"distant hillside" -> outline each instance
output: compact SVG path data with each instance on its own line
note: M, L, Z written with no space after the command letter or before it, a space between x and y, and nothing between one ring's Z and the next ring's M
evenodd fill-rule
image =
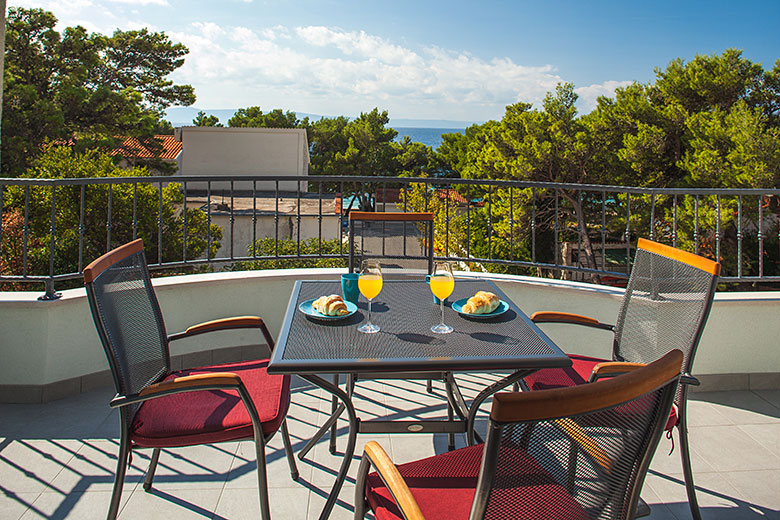
M222 124L227 125L227 121L233 116L237 109L206 109L191 107L173 107L166 110L166 115L168 120L175 127L192 125L192 120L196 117L198 112L202 111L209 115L213 115L219 118ZM398 127L409 128L420 128L463 129L476 123L472 121L442 120L436 119L417 119L391 118L389 126L396 128ZM299 118L309 117L310 120L316 121L323 117L335 117L299 112L295 112Z

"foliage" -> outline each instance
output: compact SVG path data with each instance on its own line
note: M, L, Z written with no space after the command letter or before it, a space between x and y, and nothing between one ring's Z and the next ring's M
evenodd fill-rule
M290 111L284 112L280 109L276 109L264 114L260 107L256 106L246 108L242 108L236 111L234 115L228 120L228 126L233 127L275 128L306 128L308 125L308 117L301 120L298 119L296 113Z
M409 136L405 136L400 142L393 142L392 147L395 152L396 175L414 177L425 177L431 174L439 173L440 168L440 164L437 156L431 147L418 142L413 142Z
M720 55L697 56L692 61L674 60L664 69L657 69L655 83L633 84L616 90L615 99L599 98L597 110L580 117L575 110L576 95L572 85L562 84L545 97L540 110L524 102L508 106L502 119L471 127L462 135L446 135L438 151L445 170L459 173L463 177L472 178L656 187L770 188L780 182L780 124L780 59L770 71L742 57L741 51L730 49ZM715 205L695 204L695 198L649 197L593 193L574 188L559 190L553 206L554 191L536 189L536 229L540 236L546 236L557 222L560 241L581 241L586 253L586 264L595 267L592 240L600 234L601 204L605 208L607 240L623 241L625 233L646 235L652 228L657 238L673 237L683 246L699 245L701 253L715 255ZM742 223L737 222L736 200L721 200L722 253L735 248L738 225L744 240L757 240L757 204L745 202ZM515 189L514 218L526 232L517 239L526 240L530 222L528 202ZM506 229L510 210L506 203L502 210L491 216L491 231ZM549 240L537 254L550 255L557 245ZM775 232L764 230L764 248L770 248ZM508 200L506 190L493 189L493 200ZM745 253L745 268L755 269L755 260ZM763 203L771 207L778 204L772 197ZM558 222L554 221L553 207L558 207ZM651 205L654 209L655 221L650 221ZM472 195L481 189L470 187ZM763 226L776 225L768 220Z
M84 264L114 247L137 238L142 238L151 263L156 263L160 253L163 262L180 261L184 254L184 226L183 195L178 184L169 183L160 190L159 186L147 183L101 184L85 186L83 198L83 214L81 210L82 196L80 186L59 186L55 193L56 218L54 224L55 273L78 273ZM28 274L48 275L52 216L52 187L29 187L29 202L25 205L25 188L15 185L5 191L4 210L17 225L26 208L29 213ZM124 177L147 176L148 172L142 168L124 170L115 166L111 157L94 150L83 153L74 152L70 147L47 147L23 177L43 179ZM186 208L186 259L196 259L205 253L208 242L206 215L198 209ZM7 238L4 232L1 257L20 259L18 250L24 242L24 237L11 233ZM211 225L211 257L215 256L222 236L219 226ZM158 218L161 222L162 240L162 252L158 236ZM83 239L83 248L81 260L79 256L79 246ZM134 230L132 223L134 215L138 219Z
M214 115L208 115L203 111L199 111L195 117L192 122L195 126L204 127L222 127L223 125L219 122L219 118Z
M40 153L45 141L69 140L80 150L96 146L112 147L119 136L149 137L160 128L163 109L175 104L190 105L195 101L194 91L190 85L175 85L166 77L182 65L188 49L181 44L175 44L163 33L151 33L144 29L137 31L117 31L112 35L88 34L84 27L67 27L60 33L55 30L57 21L53 14L42 10L10 7L6 20L6 42L2 145L2 168L6 175L20 176Z
M330 240L320 240L316 238L300 241L300 250L297 241L290 239L279 239L278 241L270 237L257 240L254 245L248 248L249 256L268 257L273 257L268 259L238 262L231 268L235 270L284 269L326 267L340 268L347 267L347 258L299 258L298 255L339 255L348 250L338 238ZM287 258L272 258L278 255Z

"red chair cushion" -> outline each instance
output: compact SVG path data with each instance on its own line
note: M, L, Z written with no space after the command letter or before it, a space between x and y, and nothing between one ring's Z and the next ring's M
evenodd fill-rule
M477 445L398 466L397 467L419 506L426 520L455 520L468 518L474 497L481 464L483 445ZM558 520L562 511L572 511L570 518L589 518L579 505L564 488L527 453L519 449L510 454L502 453L502 458L513 457L504 467L511 466L516 475L520 475L532 484L522 487L494 489L491 502L506 512L505 518L526 518L540 520ZM376 472L368 476L366 484L366 498L377 520L399 520L403 518L390 493Z
M554 388L567 387L587 383L594 366L601 362L610 361L604 359L568 354L573 366L560 369L542 369L526 377L525 381L530 390L541 390ZM671 430L679 421L677 406L673 405L665 430Z
M594 366L599 363L609 361L604 359L568 354L572 362L572 367L549 369L542 369L526 377L525 381L531 390L540 390L574 386L586 383L589 378Z
M249 415L236 390L211 390L180 393L162 397L144 402L136 413L131 426L131 439L137 445L143 447L176 447L227 441L253 437L253 426ZM262 424L263 433L267 436L278 429L286 413L290 396L290 376L269 375L266 370L269 360L255 360L195 368L178 371L166 376L166 380L189 375L213 372L235 372L241 379L253 401Z

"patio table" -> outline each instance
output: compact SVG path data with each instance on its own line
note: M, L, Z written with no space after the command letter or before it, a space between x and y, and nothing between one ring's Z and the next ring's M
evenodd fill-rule
M494 393L539 369L571 366L571 360L491 281L479 279L456 279L455 290L447 301L451 302L471 296L479 290L492 291L510 307L502 316L482 320L462 317L445 304L445 322L455 329L451 334L435 334L429 329L439 322L441 312L424 280L387 280L372 307L372 321L382 328L376 335L357 332L357 326L367 318L367 303L361 301L355 314L342 320L326 322L311 319L298 310L299 303L328 294L341 294L339 281L297 281L294 286L278 340L268 367L268 373L297 375L334 395L342 404L304 449L304 454L345 410L349 420L349 434L341 467L320 518L327 518L335 503L352 459L358 432L418 433L471 431L480 404ZM409 372L447 374L447 397L458 416L457 420L437 421L359 421L351 399L351 385L346 390L320 376L327 374L365 375ZM510 372L507 376L483 389L468 408L454 380L452 372L489 372ZM335 436L331 435L332 447L335 448Z

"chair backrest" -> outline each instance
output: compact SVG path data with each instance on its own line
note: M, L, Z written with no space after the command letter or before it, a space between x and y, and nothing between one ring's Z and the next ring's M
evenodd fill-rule
M630 519L636 506L645 476L669 414L680 376L681 351L673 351L654 363L630 373L586 385L531 392L497 394L494 398L483 455L483 460L470 518L474 520L486 518L603 519Z
M432 274L434 253L433 240L433 232L434 214L429 212L362 212L352 211L349 215L349 273L360 268L360 258L372 258L395 259L403 262L412 259L425 260L428 274ZM409 267L409 263L402 266Z
M121 395L134 395L148 385L157 382L170 372L170 359L167 336L159 305L152 287L142 242L138 239L111 251L94 261L85 268L83 273L88 298L94 321L110 365L117 392Z
M683 372L687 374L691 371L696 349L710 311L720 271L720 263L672 247L640 238L631 273L616 323L613 350L613 360L649 363L678 348L684 355Z

